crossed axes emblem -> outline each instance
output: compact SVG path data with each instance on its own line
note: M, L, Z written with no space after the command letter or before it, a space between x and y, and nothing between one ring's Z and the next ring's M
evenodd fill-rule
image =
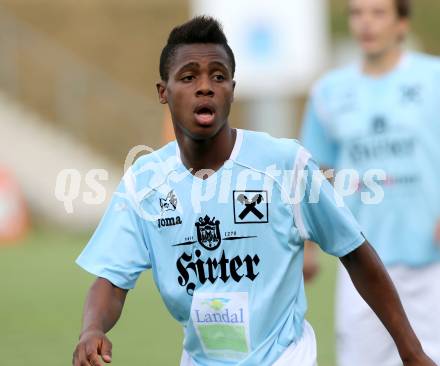
M250 201L247 196L243 194L239 194L241 195L238 195L237 200L245 206L245 209L239 214L239 218L242 220L251 212L259 219L261 220L264 216L255 206L259 204L263 201L263 196L260 194L256 194Z

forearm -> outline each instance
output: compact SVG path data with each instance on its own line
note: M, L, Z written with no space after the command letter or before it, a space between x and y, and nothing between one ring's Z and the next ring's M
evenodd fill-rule
M309 240L304 243L304 264L303 271L304 281L307 282L313 280L319 271L318 254L317 245Z
M110 283L108 280L102 278L98 278L91 287L88 294L84 307L82 333L91 330L99 330L105 333L109 331L117 322L121 314L125 300L127 291L119 288Z
M396 290L385 268L373 248L366 241L362 246L341 259L342 262L349 273L354 285L359 293L377 315L393 338L399 351L402 360L414 357L414 355L422 351L421 345L408 320Z

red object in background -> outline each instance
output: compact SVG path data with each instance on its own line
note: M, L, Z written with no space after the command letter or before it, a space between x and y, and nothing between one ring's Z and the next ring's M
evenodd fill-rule
M28 212L20 189L18 184L11 173L4 168L0 167L0 244L9 243L23 238L27 231L29 223L28 216Z

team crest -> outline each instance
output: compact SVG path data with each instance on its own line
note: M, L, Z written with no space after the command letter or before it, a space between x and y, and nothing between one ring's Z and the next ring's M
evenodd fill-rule
M218 220L214 221L215 217L211 219L207 214L204 218L200 217L198 222L194 223L197 229L197 234L198 242L206 249L211 250L215 250L220 246L221 240L220 228L219 227L220 221Z
M177 206L177 198L173 190L171 190L168 194L165 199L160 197L159 201L161 209L162 214L167 211L175 211Z

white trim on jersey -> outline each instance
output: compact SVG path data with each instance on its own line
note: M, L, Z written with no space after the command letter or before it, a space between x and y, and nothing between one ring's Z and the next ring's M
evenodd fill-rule
M236 129L236 140L232 151L230 156L228 160L235 160L237 157L240 151L243 140L243 131L240 129Z
M293 167L294 175L293 182L293 186L291 190L291 195L295 196L294 193L297 188L296 185L300 183L299 178L299 174L303 174L305 168L308 162L311 157L311 155L305 148L301 147L298 151ZM300 235L303 240L309 239L309 234L304 223L301 211L301 202L293 202L293 215L295 223L298 229ZM308 177L302 177L305 179Z

